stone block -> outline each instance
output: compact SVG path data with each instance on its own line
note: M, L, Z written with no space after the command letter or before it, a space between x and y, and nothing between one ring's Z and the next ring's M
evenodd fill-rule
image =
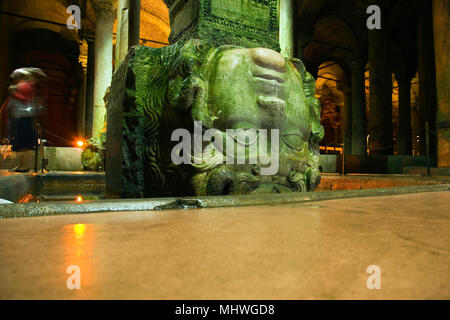
M195 38L210 41L217 45L238 45L248 47L266 47L274 50L279 51L279 46L278 33L279 29L278 14L278 0L164 0L169 8L169 12L172 32L169 39L172 44L178 41Z

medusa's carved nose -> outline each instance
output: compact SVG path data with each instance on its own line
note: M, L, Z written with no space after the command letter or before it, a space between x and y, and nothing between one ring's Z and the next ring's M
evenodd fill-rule
M274 50L262 48L251 49L251 57L254 62L259 65L265 68L271 69L281 73L285 72L286 62L283 56Z

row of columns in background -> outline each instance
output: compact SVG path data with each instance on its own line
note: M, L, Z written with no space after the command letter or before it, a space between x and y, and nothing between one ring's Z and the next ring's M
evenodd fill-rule
M369 108L369 128L366 127L365 63L360 52L355 52L350 55L351 81L351 96L346 99L347 110L346 118L345 141L347 154L365 155L367 147L372 154L392 154L393 148L392 105L392 75L389 65L388 47L386 34L373 32L369 34L369 62L370 68L369 79L370 85ZM399 88L399 112L397 136L397 150L399 155L410 155L412 150L411 103L411 82L416 72L408 74L405 70L395 75Z
M117 1L105 0L90 0L96 16L96 21L95 40L88 39L88 60L86 90L86 122L85 135L90 135L93 137L98 137L104 128L104 124L106 111L104 99L107 90L111 83L113 72L113 34L114 22L117 16L117 30L116 39L115 62L116 69L125 58L129 48L135 45L139 45L140 33L140 16L141 0L121 0Z
M392 99L392 73L390 68L389 51L388 29L385 25L381 30L369 30L369 41L368 56L370 71L369 121L366 129L365 63L360 52L355 52L350 56L351 76L352 88L345 93L345 149L347 154L365 155L368 146L372 154L393 154ZM437 149L439 166L450 166L450 115L449 88L450 84L449 75L448 57L449 47L448 22L449 0L433 0L433 12L425 13L419 23L418 37L419 59L418 64L420 84L420 131L419 140L425 142L425 122L429 123L431 129L436 128L438 132L438 147L432 142L436 139L431 139L430 148L431 154L435 154ZM399 87L399 119L397 135L397 146L398 154L410 155L412 150L412 139L411 116L411 81L416 71L408 73L406 68L396 74ZM292 0L281 0L280 9L280 44L282 54L286 57L293 57L293 42L294 26L290 21L294 21L293 12L294 5ZM302 50L314 38L305 34L300 34L299 55L302 59ZM421 142L421 153L425 155L425 144ZM386 18L386 14L381 4L382 13Z
M392 103L392 74L389 50L390 46L388 34L390 32L388 26L384 26L381 30L368 30L368 60L370 68L370 82L368 144L371 154L393 154ZM433 38L434 33L433 26L433 12L424 11L419 20L418 31L418 46L419 102L420 109L419 120L420 153L425 155L426 151L425 135L426 136L425 123L429 123L430 128L435 128L436 122L436 86L441 84L436 82L435 54ZM399 88L399 112L397 136L397 146L398 154L411 155L412 141L417 137L412 137L411 118L411 81L416 71L409 72L406 67L401 70L397 70L396 76ZM364 154L365 144L360 134L365 132L361 129L352 133L352 152L359 155ZM353 127L366 122L365 113L360 112L358 117L352 116ZM436 154L436 139L430 139L430 154ZM383 16L386 21L389 13L384 10L382 1L380 4ZM357 86L355 95L359 95L361 82L351 84ZM448 0L434 0L435 3L448 3ZM435 30L446 29L445 25L436 26ZM352 79L356 78L354 72L360 71L352 70ZM361 76L356 76L359 81ZM434 15L439 14L435 10ZM449 51L443 51L445 55Z

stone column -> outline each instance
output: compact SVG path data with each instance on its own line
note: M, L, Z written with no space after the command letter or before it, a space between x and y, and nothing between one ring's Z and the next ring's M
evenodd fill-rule
M300 33L297 36L296 34L297 48L297 57L302 60L303 58L303 51L306 46L314 40L313 31L312 29L310 32Z
M369 132L369 144L370 154L393 154L393 149L392 109L392 74L390 69L389 56L389 42L387 26L384 24L380 30L369 30L369 57L370 79Z
M437 110L438 149L438 167L450 167L450 65L449 61L450 43L450 22L449 18L450 4L449 0L433 0L434 41L435 46L436 64L437 92L438 105Z
M140 16L141 4L141 0L129 0L129 40L128 38L129 43L129 47L140 44Z
M113 65L112 61L113 57L113 30L117 7L117 2L108 0L91 0L91 3L96 15L95 52L95 71L94 94L94 102L93 121L92 136L99 136L104 126L106 110L104 102L104 98L107 88L110 86L113 72Z
M86 67L82 67L82 79L81 86L80 90L78 94L78 111L79 111L78 115L78 119L77 123L78 127L78 133L79 137L85 137L86 135L86 124L85 120L86 116L86 99L87 77L87 69Z
M411 155L412 151L412 138L411 115L411 84L412 76L402 73L396 76L399 88L399 115L397 135L397 149L399 155Z
M88 54L86 84L86 102L85 125L85 137L92 137L93 112L94 106L94 92L95 70L95 42L87 38L88 48Z
M116 71L122 61L124 60L128 51L128 34L129 30L128 26L129 22L128 16L129 12L129 0L119 0L117 12L117 24L116 39L115 62Z
M280 0L280 22L279 26L280 30L279 33L281 53L285 58L289 58L294 57L294 9L292 0Z
M419 20L418 27L418 60L419 82L419 105L420 127L421 131L420 140L421 154L425 156L426 150L425 122L429 122L429 128L436 133L436 109L437 111L436 74L435 59L433 35L432 6L431 1L427 2L424 6L424 11ZM434 157L437 153L436 142L437 138L433 135L429 135L430 149L430 154Z
M380 3L382 18L382 25L381 29L369 30L369 57L370 79L370 95L369 118L369 144L370 154L393 154L393 148L392 108L392 75L390 67L389 51L390 47L388 19L388 13Z
M344 95L344 106L341 110L342 128L342 135L344 142L344 154L352 154L352 90L348 87L344 87L343 91Z
M352 118L351 122L352 130L352 154L357 155L366 155L366 110L365 87L365 83L364 64L361 57L357 52L352 55L351 67L352 77Z
M348 87L344 87L343 91L344 95L344 107L341 112L343 124L344 152L346 154L352 154L352 90Z

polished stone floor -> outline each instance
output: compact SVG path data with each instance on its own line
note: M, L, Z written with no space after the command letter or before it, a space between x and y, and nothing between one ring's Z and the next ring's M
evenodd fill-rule
M333 200L271 206L120 213L107 213L8 219L0 220L0 298L63 299L366 299L450 299L450 192L427 193ZM370 265L380 266L381 274L381 290L368 290L366 283L369 276L366 271ZM66 273L69 266L79 266L82 289L69 290L66 282L74 277Z

